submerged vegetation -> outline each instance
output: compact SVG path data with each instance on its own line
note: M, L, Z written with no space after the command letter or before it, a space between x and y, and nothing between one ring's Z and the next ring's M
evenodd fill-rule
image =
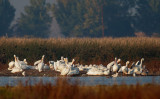
M56 60L60 58L62 56L67 57L70 59L74 58L76 61L76 63L85 64L103 64L105 65L114 60L114 56L122 59L122 63L124 63L128 60L132 62L132 61L136 61L141 59L142 57L145 59L144 63L149 70L155 71L159 71L160 57L160 38L153 38L145 37L141 38L129 37L127 38L62 38L54 39L50 38L50 39L28 38L0 38L0 64L6 64L12 60L14 59L13 56L15 54L20 57L20 60L27 59L28 63L32 64L44 54L46 56L45 59L46 63L50 60Z
M110 86L104 85L91 86L87 86L79 85L79 84L76 80L73 84L69 83L69 80L60 79L56 81L56 82L54 85L50 84L43 84L42 82L33 86L32 86L28 84L24 85L20 84L16 86L12 87L10 86L0 87L0 98L3 99L33 99L37 98L42 99L76 99L100 99L143 99L159 99L160 97L159 93L160 91L160 85L156 84L152 84L138 85L140 84L132 85L124 85L126 84L118 85L114 85Z

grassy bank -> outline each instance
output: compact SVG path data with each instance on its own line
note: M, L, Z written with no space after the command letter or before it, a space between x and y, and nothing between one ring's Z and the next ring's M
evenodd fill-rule
M105 65L109 62L113 60L115 56L121 58L122 60L122 64L126 62L127 60L131 61L135 61L140 60L143 56L145 59L145 65L147 65L149 69L152 69L159 70L160 60L160 38L92 38L72 38L52 39L43 39L33 38L29 39L25 38L0 38L0 64L6 64L10 61L13 60L13 55L16 54L22 61L25 57L29 63L33 64L33 62L39 59L40 59L43 54L46 55L45 60L46 62L50 60L56 60L60 58L62 56L67 57L70 59L74 58L76 59L76 63L88 64L92 63L99 64L101 63Z
M117 85L107 86L103 85L91 86L79 86L79 85L76 81L74 84L70 84L67 80L57 80L57 82L55 85L47 84L43 85L45 84L40 83L33 86L27 85L26 86L20 85L13 87L8 86L2 87L0 87L0 99L160 99L160 93L159 95L160 89L160 85L156 84L152 84L138 85L140 84L134 85Z

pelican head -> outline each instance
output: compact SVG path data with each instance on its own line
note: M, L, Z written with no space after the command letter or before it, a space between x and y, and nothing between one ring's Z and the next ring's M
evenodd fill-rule
M144 61L144 58L140 59L143 61Z
M67 60L68 59L64 58L65 64L67 64Z
M65 57L61 56L61 60L64 60L64 58Z
M130 62L128 61L126 62L127 66Z
M41 60L44 60L45 55L43 55Z
M118 59L117 62L118 63L122 60L120 59Z
M76 59L72 59L72 62L76 61L74 60Z
M14 58L16 58L16 55L14 55Z
M25 58L23 61L26 62L27 62Z
M74 58L72 61L72 65L75 61L75 60Z

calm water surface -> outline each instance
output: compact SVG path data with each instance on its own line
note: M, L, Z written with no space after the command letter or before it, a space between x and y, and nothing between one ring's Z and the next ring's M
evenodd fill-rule
M90 76L92 77L0 77L0 86L10 85L11 86L15 86L21 82L24 84L25 84L27 80L28 84L33 85L39 83L41 80L44 84L46 83L50 83L55 84L55 83L57 79L58 78L66 78L70 80L70 83L72 83L76 81L79 81L81 85L91 86L98 85L108 85L119 84L117 85L124 84L124 83L128 85L134 84L132 85L139 83L139 84L154 83L152 82L160 84L160 76L149 76L133 77L122 77L112 78L102 77Z

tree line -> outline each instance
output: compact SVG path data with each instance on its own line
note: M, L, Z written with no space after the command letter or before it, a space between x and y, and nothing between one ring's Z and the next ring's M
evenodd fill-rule
M62 34L66 37L100 37L109 36L114 37L135 36L160 36L160 0L57 0L57 2L53 4L46 3L46 0L30 0L30 5L24 6L24 11L21 15L16 21L16 23L11 26L11 22L13 21L15 14L15 8L10 4L9 0L0 0L0 36L15 36L22 37L26 36L33 37L44 37L44 38L48 37L51 32L50 30L52 19L55 18L60 27Z

